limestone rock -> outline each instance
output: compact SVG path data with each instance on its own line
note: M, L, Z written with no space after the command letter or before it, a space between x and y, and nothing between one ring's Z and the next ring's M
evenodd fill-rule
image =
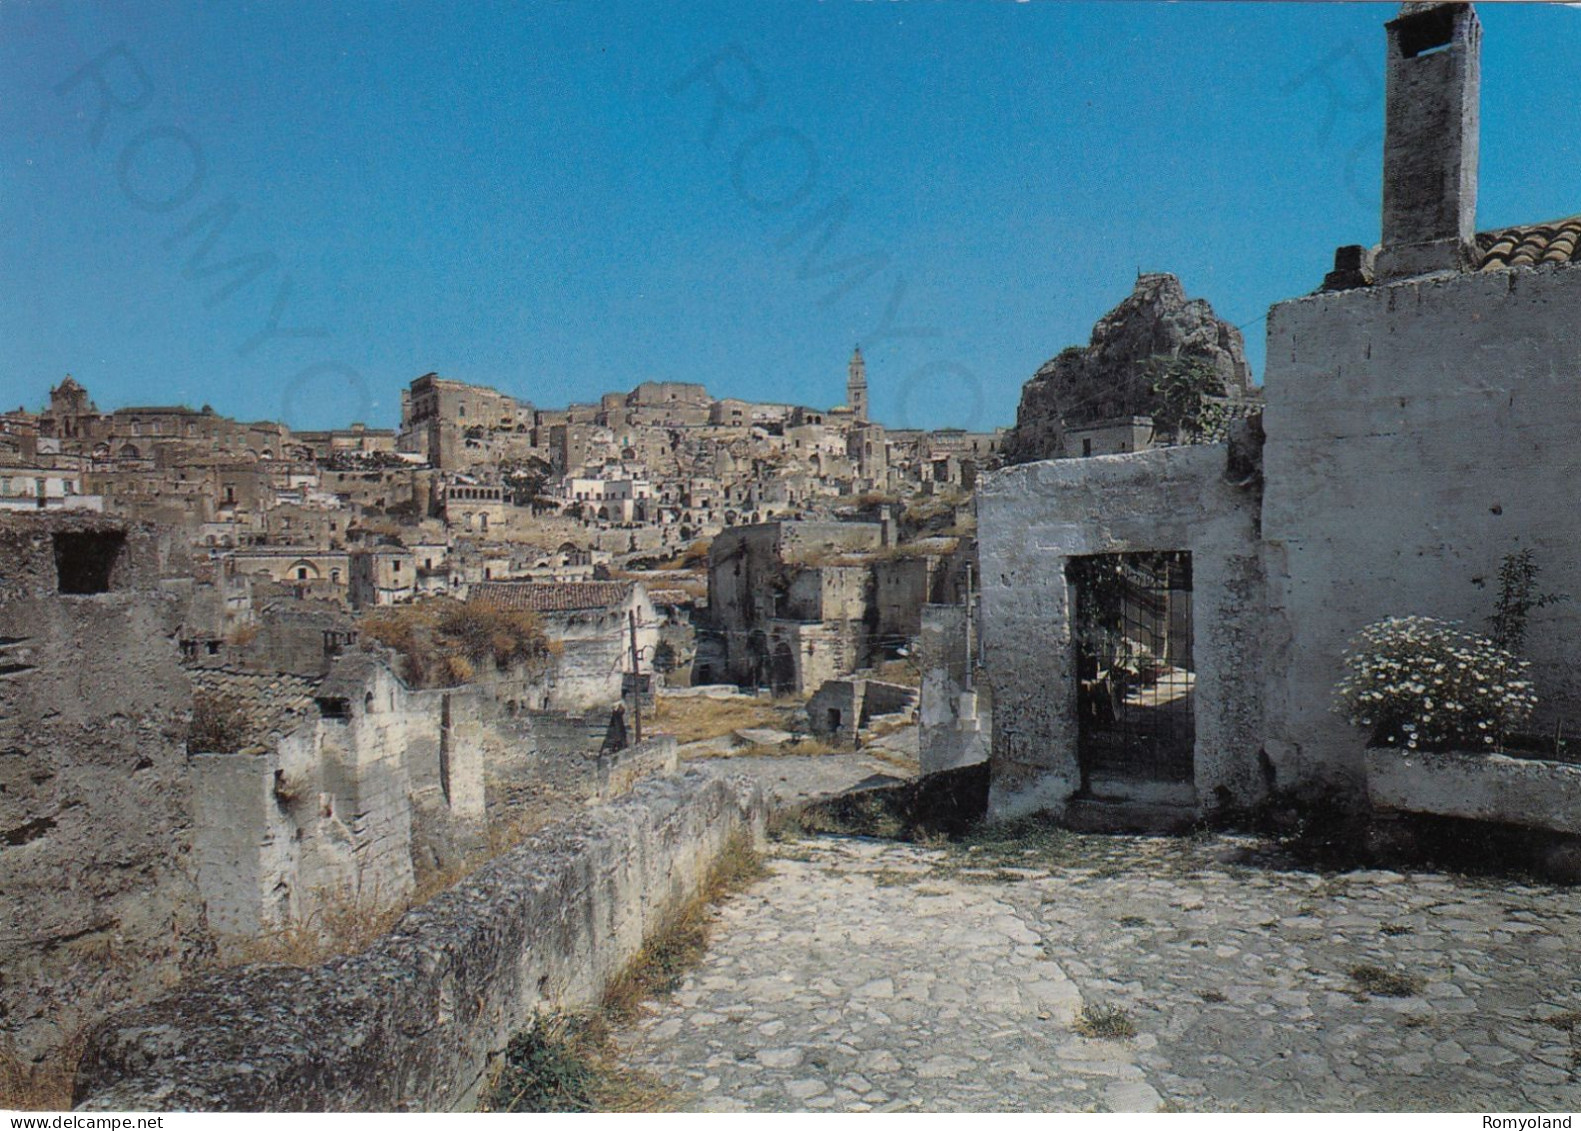
M1139 275L1133 293L1096 323L1088 346L1068 348L1042 366L1023 389L1015 427L1006 438L1005 455L1009 464L1064 456L1064 429L1120 418L1152 414L1155 400L1145 368L1148 361L1159 356L1203 359L1219 373L1230 396L1250 392L1250 372L1240 331L1217 317L1206 299L1188 299L1179 280L1171 274Z

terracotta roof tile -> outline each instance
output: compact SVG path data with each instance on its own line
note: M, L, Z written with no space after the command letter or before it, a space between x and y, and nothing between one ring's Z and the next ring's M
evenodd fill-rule
M314 696L318 680L288 673L259 673L234 671L223 669L194 669L189 672L195 692L234 702L247 719L252 738L256 743L271 735L283 735L293 730L305 719L317 715Z
M1477 234L1474 239L1473 268L1482 272L1543 263L1564 263L1581 262L1577 252L1581 245L1581 215L1558 220Z
M467 600L470 604L488 604L511 609L524 609L536 612L556 612L611 608L625 603L629 598L634 581L591 581L587 582L487 582L471 585Z

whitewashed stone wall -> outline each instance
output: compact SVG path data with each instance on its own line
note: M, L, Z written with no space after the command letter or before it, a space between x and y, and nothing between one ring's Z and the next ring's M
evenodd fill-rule
M1193 557L1196 689L1195 790L1199 809L1250 802L1261 791L1258 756L1261 737L1261 636L1265 620L1257 530L1257 493L1254 486L1238 486L1227 477L1225 445L1164 448L1143 453L1023 464L985 477L978 498L983 660L994 702L990 811L1002 818L1045 809L1059 814L1080 788L1072 602L1064 566L1072 556L1149 551L1189 551Z
M1268 324L1264 526L1271 611L1266 693L1267 750L1282 785L1362 789L1364 735L1331 711L1343 648L1363 625L1389 615L1420 614L1461 620L1480 631L1493 606L1501 556L1524 547L1534 550L1543 588L1575 599L1534 613L1527 647L1542 704L1539 728L1560 717L1581 722L1581 512L1576 505L1581 429L1581 268L1550 267L1426 278L1294 300L1272 308Z

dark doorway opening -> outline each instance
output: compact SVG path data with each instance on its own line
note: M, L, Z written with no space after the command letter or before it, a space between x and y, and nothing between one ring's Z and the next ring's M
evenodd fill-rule
M1070 559L1066 575L1074 590L1074 638L1077 676L1078 748L1083 792L1091 797L1107 783L1189 783L1193 781L1195 733L1191 555L1183 551L1097 555Z

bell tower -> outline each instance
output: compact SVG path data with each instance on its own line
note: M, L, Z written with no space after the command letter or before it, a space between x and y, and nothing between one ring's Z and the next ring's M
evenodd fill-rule
M864 422L868 420L869 402L864 359L858 346L854 351L848 366L847 405L853 412L857 421Z

